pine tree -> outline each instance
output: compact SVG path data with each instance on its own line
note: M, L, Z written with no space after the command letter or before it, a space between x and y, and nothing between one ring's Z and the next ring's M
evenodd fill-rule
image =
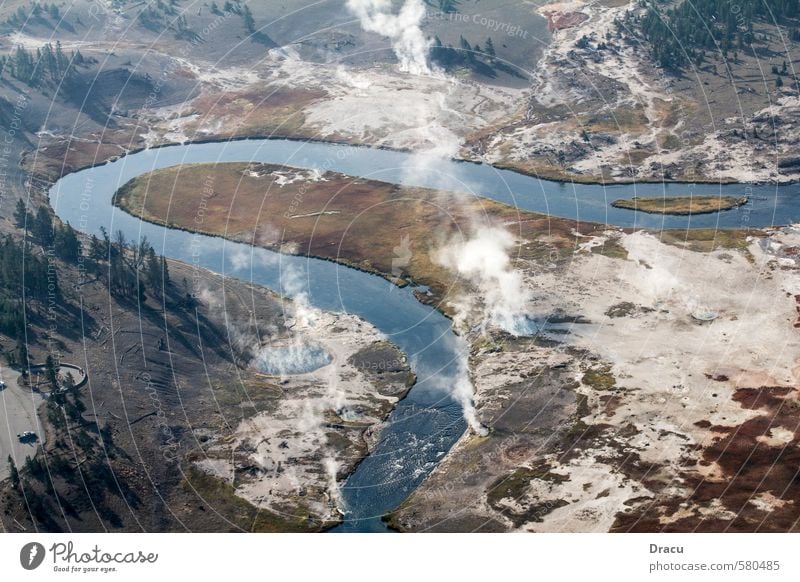
M8 457L9 471L11 484L14 489L18 489L20 485L20 480L18 471L13 459L10 454Z
M79 260L82 251L81 244L74 229L68 222L65 226L57 230L55 237L55 251L57 256L63 260L70 262L75 263Z
M492 61L496 56L495 48L491 36L486 41L484 47L484 52Z
M45 364L45 375L48 382L51 386L53 391L59 391L59 386L57 372L55 361L52 355L48 354Z
M54 236L52 218L44 205L38 208L33 223L31 231L34 237L44 246L49 246L52 244Z
M162 276L163 284L165 288L170 285L170 278L168 266L167 262L163 254L160 259Z
M145 274L148 285L151 290L156 297L162 297L166 288L169 283L169 276L167 268L167 264L164 257L158 257L151 247L150 248L145 268Z
M21 339L17 342L16 351L16 356L17 364L23 371L27 371L30 366L28 350L26 344Z
M107 251L104 245L97 236L93 234L90 239L89 253L89 257L94 261L98 262L107 259Z
M250 34L254 34L256 30L255 26L255 22L249 7L248 5L245 5L241 13L245 28Z
M69 392L74 389L75 385L74 377L72 372L67 372L64 378L63 383L63 387L64 391Z
M19 228L27 228L30 219L25 202L21 198L17 200L17 201L13 217L14 217L15 225Z
M464 52L467 58L471 58L473 53L472 52L473 50L469 42L461 35L459 43L461 48Z
M665 6L656 2L640 3L648 8L641 18L635 19L631 11L626 14L624 23L617 22L618 30L637 29L650 45L653 58L666 68L679 69L696 59L696 50L718 50L724 55L733 48L743 49L750 48L753 43L770 41L766 34L754 35L754 22L760 21L770 23L793 21L798 17L800 5L794 0L739 0L735 3L719 0L697 0L692 2L669 3ZM789 34L794 37L794 28Z

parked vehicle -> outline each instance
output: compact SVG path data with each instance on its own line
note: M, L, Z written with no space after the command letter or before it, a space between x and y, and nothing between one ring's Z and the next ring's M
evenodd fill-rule
M35 432L31 431L25 431L16 435L19 441L24 443L36 441L38 438Z

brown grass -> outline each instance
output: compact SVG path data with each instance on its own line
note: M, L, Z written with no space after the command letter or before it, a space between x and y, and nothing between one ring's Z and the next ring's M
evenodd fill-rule
M747 197L741 196L680 196L676 197L635 197L631 199L619 199L612 202L612 207L634 210L647 213L673 215L692 215L713 213L738 207L747 203Z
M690 468L681 477L689 495L679 497L659 496L653 501L647 501L634 511L619 514L612 531L739 532L796 532L800 523L800 507L796 503L800 490L797 468L800 463L800 435L798 429L797 416L800 406L796 388L761 386L756 388L739 388L732 397L742 408L757 411L757 415L737 426L713 426L709 423L702 424L715 436L707 446L698 446L700 464L716 466L722 474L721 479L704 479ZM783 428L792 436L788 443L776 446L768 444L761 437L768 437L779 428ZM750 501L766 493L779 500L770 511L765 511ZM731 514L729 519L703 514L699 509L716 505L720 505ZM694 513L665 524L659 519L687 506Z
M533 258L575 248L575 222L522 211L485 199L463 199L437 191L404 187L331 173L324 174L325 181L300 181L280 187L274 173L295 174L297 169L262 164L226 163L189 165L160 170L138 177L127 184L115 195L115 204L146 220L280 250L329 259L394 278L409 279L430 287L436 300L444 299L459 283L432 261L431 251L450 237L470 234L476 224L502 224L526 243L517 249L516 257ZM407 265L396 263L405 237L412 255ZM593 231L593 225L580 225L584 233Z
M305 118L302 112L310 104L325 97L325 92L317 89L302 89L280 88L266 94L262 91L253 90L220 94L205 94L192 101L192 107L199 117L197 122L187 127L187 134L191 135L209 121L219 122L216 129L212 134L204 133L203 137L226 138L257 136L271 136L314 137L313 132L304 129Z

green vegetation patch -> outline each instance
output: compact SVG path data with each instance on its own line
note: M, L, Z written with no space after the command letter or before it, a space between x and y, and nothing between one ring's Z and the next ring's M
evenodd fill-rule
M762 231L745 229L717 229L709 228L707 229L665 230L651 233L659 238L662 243L684 248L698 252L709 252L719 249L727 249L746 250L750 243L748 238L753 236L757 237L766 235Z
M589 386L595 390L600 391L607 391L616 388L616 382L615 378L611 372L610 366L602 366L604 367L592 368L585 371L582 380L583 384Z
M629 199L619 199L612 202L611 207L626 209L655 214L676 215L692 215L713 213L732 209L747 203L748 199L744 196L681 196L677 197L636 197Z
M509 475L501 476L492 483L487 492L487 501L491 507L500 510L506 509L501 505L502 499L510 499L518 502L523 498L532 481L536 479L558 484L569 480L569 476L552 473L550 464L545 461L539 461L532 468L520 467Z

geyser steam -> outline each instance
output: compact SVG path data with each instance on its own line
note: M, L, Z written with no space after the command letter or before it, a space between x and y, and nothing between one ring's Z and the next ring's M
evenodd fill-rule
M292 331L291 343L282 347L256 347L253 365L269 373L288 374L306 373L331 363L331 356L313 339L320 326L321 312L311 305L303 271L288 264L280 269L282 294L291 298L293 302L286 308L286 327ZM307 403L298 424L299 429L324 445L322 467L326 475L329 498L338 510L343 514L346 510L337 479L339 465L335 449L328 440L325 418L326 411L341 409L345 397L339 385L336 367L330 366L325 375L325 395Z
M508 253L514 242L513 237L502 228L482 225L476 220L472 220L473 239L465 241L452 241L434 254L436 262L451 269L469 281L477 291L477 297L467 296L455 302L458 322L463 323L476 314L475 307L482 306L479 312L483 330L489 324L497 325L513 333L521 333L517 322L524 320L524 309L529 296L521 276L513 270ZM360 20L362 28L366 31L377 33L390 39L402 71L441 79L446 78L441 70L432 70L428 62L430 43L420 28L426 14L422 0L406 0L397 14L392 13L392 0L347 0L347 6ZM455 157L460 149L462 140L439 120L458 114L446 102L458 81L448 77L448 91L441 92L439 100L421 102L418 107L417 132L423 151L412 157L406 173L436 175L438 160ZM479 434L486 434L487 430L478 420L473 401L474 390L468 374L468 350L458 350L459 357L457 377L453 379L453 395L462 404L464 416L472 430ZM452 189L452 181L447 177L436 184L442 189Z
M513 236L506 230L500 227L483 226L476 229L474 237L466 240L454 240L433 254L433 261L455 272L480 291L481 299L469 295L453 302L456 309L455 325L460 328L467 323L466 318L477 309L481 312L480 322L483 328L488 324L493 324L515 335L524 333L523 328L525 308L531 294L524 284L521 274L512 267L509 252L515 244Z
M360 19L361 26L365 31L377 33L390 39L393 50L399 61L402 71L417 75L429 74L430 70L427 58L430 42L425 36L420 26L425 16L425 9L422 0L406 0L398 13L392 14L392 0L348 0L347 5L349 10Z

